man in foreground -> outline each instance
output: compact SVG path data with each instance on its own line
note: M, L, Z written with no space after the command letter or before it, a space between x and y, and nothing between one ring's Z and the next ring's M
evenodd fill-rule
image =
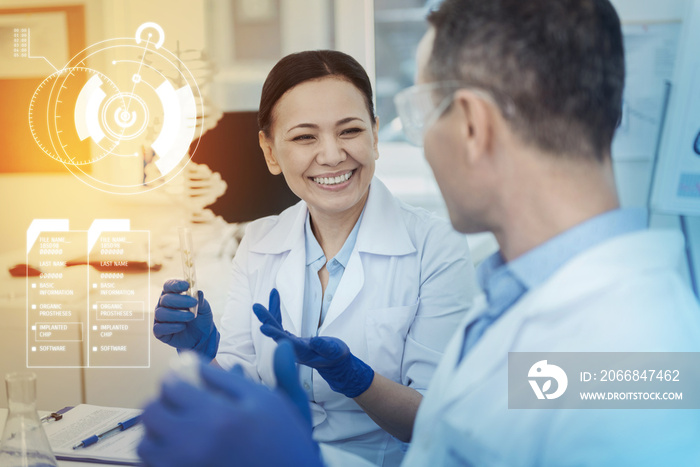
M624 62L619 18L608 0L446 0L429 18L431 27L419 46L417 84L396 97L406 136L423 146L446 202L452 223L459 232L493 231L502 249L479 266L478 276L485 297L456 331L417 414L410 448L402 466L446 465L697 465L700 461L700 415L691 410L517 410L508 408L508 352L698 352L700 340L700 308L675 269L682 259L682 237L677 233L646 230L647 219L641 211L619 209L609 148L621 114ZM304 405L295 411L295 385L279 370L279 393L214 369L202 368L206 390L166 384L161 398L146 409L143 419L148 434L139 451L149 465L204 465L320 465L322 461L303 422Z

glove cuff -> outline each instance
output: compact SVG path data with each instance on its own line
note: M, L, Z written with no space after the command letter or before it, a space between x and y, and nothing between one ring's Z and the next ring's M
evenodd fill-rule
M342 394L349 398L354 398L365 392L370 386L374 377L374 370L368 365L358 358L351 354L345 365L328 368L317 369L319 373L334 391Z

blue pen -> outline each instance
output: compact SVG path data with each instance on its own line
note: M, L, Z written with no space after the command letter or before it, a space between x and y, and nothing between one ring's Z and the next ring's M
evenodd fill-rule
M114 433L125 430L129 428L138 423L140 416L135 416L135 417L120 423L116 426L101 433L90 437L83 440L79 443L73 446L73 450L80 448L89 446L96 443L100 440Z

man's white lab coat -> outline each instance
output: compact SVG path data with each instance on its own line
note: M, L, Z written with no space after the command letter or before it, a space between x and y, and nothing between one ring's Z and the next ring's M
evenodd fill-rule
M458 365L465 327L485 309L483 297L475 305L450 342L418 413L411 446L402 466L549 466L700 465L700 416L696 410L517 410L508 408L508 352L675 352L700 351L700 311L698 303L677 272L683 258L683 238L675 232L643 231L613 238L574 257L541 286L529 291L490 328Z

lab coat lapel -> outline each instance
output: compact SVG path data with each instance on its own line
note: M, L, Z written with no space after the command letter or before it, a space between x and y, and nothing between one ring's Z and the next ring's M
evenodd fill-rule
M333 298L326 317L322 325L319 329L319 334L323 333L326 328L342 313L347 309L363 287L365 278L361 259L358 253L354 251L348 262L348 264L339 284L335 297Z
M276 286L280 294L282 322L284 328L291 333L299 336L302 328L304 283L305 281L305 244L302 236L301 243L290 250L289 254L284 259L280 267L276 277Z
M451 390L456 378L455 369L462 345L464 332L465 327L472 321L474 316L478 316L478 312L481 309L479 303L479 297L476 297L473 310L477 311L477 314L465 316L465 318L446 346L445 351L436 371L429 385L427 394L430 397L425 397L421 403L418 416L421 417L422 429L430 431L432 429L425 424L432 425L435 421L434 417L425 415L444 411L447 407L445 399L445 393Z
M302 201L295 206L281 214L275 227L251 247L252 252L268 255L275 255L279 257L281 262L272 286L277 288L280 294L282 322L283 326L290 332L299 335L301 330L303 298L305 275L305 247L304 226L308 210L306 204ZM267 299L263 302L267 307Z
M450 356L452 365L451 369L457 367L453 374L453 381L448 384L444 399L448 403L465 395L481 385L489 376L503 366L509 351L512 347L518 333L527 317L527 299L522 302L518 303L511 309L488 330L461 361L457 364L461 350L461 340L459 349ZM466 325L459 328L460 334L463 338ZM489 334L497 335L497 338L490 338Z
M362 253L369 253L388 256L400 256L410 254L417 251L410 237L401 213L399 202L379 179L374 178L371 185L367 203L358 235L356 246L357 250Z
M339 316L349 308L363 287L365 280L362 255L368 253L372 254L397 256L414 253L416 249L409 236L404 222L400 213L400 208L397 201L379 179L373 178L366 206L362 218L356 243L340 282L335 296L332 301L327 315L319 330L320 334Z

